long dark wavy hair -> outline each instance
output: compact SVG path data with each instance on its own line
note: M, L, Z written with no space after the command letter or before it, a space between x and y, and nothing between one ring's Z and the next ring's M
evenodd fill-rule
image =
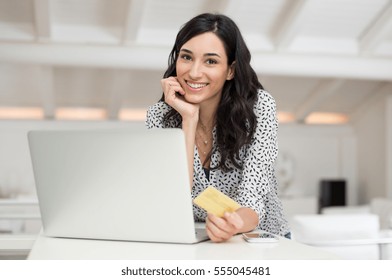
M181 47L189 40L198 35L208 32L212 32L219 37L223 43L228 59L229 67L234 61L234 78L226 81L223 87L221 99L217 110L215 123L216 125L216 137L217 149L221 155L221 159L218 165L210 168L219 168L226 172L232 170L232 166L242 169L242 164L239 157L239 153L242 146L250 143L256 127L257 122L254 110L254 105L257 100L257 90L263 88L250 64L251 56L238 27L229 17L219 14L204 13L195 17L189 21L182 27L177 35L173 48L169 56L168 63L168 68L164 74L164 79L173 76L177 76L176 69L176 64ZM181 115L172 108L165 116L164 121L165 127L169 122L174 120L179 128L182 122ZM164 94L160 100L164 102ZM207 158L211 157L211 152Z

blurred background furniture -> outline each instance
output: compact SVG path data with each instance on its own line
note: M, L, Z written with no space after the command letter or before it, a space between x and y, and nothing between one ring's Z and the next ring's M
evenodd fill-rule
M293 239L301 243L322 248L335 254L344 259L355 260L361 259L366 260L391 259L392 236L391 231L380 231L378 216L373 214L352 214L330 215L298 215L293 217L291 226L293 235Z
M37 236L41 228L41 222L38 203L36 199L28 197L21 197L17 198L4 198L0 199L0 259L25 259L30 251Z
M293 216L297 215L308 214L317 214L318 208L318 201L316 196L293 196L289 197L284 195L281 199L282 204L284 213L289 223L290 224L291 224L291 220Z
M320 180L319 187L319 206L318 210L319 214L323 208L333 206L346 206L346 180L342 179L324 179Z
M392 259L392 200L381 198L373 198L369 205L349 206L332 206L322 208L321 214L309 214L295 215L290 218L290 223L294 239L299 242L314 246L320 247L333 252L345 259Z
M392 201L391 199L383 198L373 198L370 203L369 212L378 215L380 224L380 228L383 230L388 229L392 229Z

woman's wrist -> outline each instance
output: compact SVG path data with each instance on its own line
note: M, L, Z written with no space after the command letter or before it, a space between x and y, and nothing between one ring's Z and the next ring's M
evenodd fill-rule
M259 220L258 214L253 210L251 208L245 207L241 207L236 211L238 215L242 218L243 222L244 222L242 227L241 228L238 233L251 231L255 229L258 226Z

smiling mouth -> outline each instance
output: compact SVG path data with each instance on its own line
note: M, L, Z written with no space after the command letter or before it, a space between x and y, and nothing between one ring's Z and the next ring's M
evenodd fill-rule
M208 85L208 83L193 83L186 81L186 84L190 87L194 89L199 89L204 87Z

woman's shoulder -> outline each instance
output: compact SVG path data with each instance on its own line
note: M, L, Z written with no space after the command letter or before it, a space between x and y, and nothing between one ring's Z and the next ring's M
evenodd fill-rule
M148 110L154 112L169 111L171 107L165 102L163 101L158 101L158 102L148 107Z
M163 117L165 114L169 112L171 108L168 104L163 101L160 101L156 103L150 106L149 106L147 111L148 113L148 115L150 115L158 117Z
M273 97L267 90L263 89L259 89L257 93L258 98L256 102L255 103L255 110L264 110L270 108L272 108L274 111L276 107L275 99Z
M258 102L256 103L265 102L275 103L275 99L273 97L267 90L263 89L258 89L257 93L258 97Z
M169 112L171 108L168 104L163 101L160 101L154 104L149 107L148 106L147 113L146 124L148 128L157 127L162 127L163 125L163 119L165 115Z

